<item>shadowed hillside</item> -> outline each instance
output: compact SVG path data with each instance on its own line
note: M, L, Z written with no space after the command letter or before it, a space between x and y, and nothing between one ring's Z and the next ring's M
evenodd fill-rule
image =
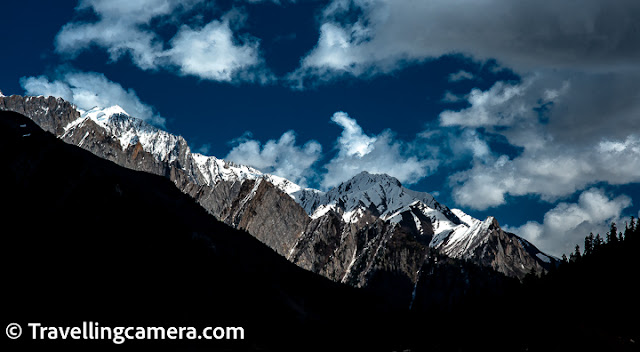
M333 341L316 339L324 333L352 326L352 315L365 322L369 312L380 311L376 302L359 291L333 282L298 268L246 233L231 228L217 221L189 197L180 192L165 178L122 168L76 147L64 143L35 125L31 120L16 113L0 112L0 144L5 156L2 165L3 203L2 260L5 271L3 281L7 296L3 304L3 321L23 323L35 322L76 326L85 321L100 322L100 325L241 326L246 330L246 340L225 342L215 341L189 342L188 346L211 348L296 350L305 340L311 343L306 349L320 349ZM94 349L98 342L73 341L72 346ZM34 343L24 338L10 342L14 346L34 347ZM153 346L152 342L127 341L124 346L144 347ZM50 340L36 346L52 346ZM346 339L346 346L355 340ZM105 347L114 347L109 341Z

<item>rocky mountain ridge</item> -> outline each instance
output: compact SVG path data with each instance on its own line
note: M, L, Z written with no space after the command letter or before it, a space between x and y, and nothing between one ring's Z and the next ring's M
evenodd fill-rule
M523 239L502 230L495 219L477 220L456 209L452 210L437 202L431 195L406 189L391 176L362 173L327 192L305 189L283 178L262 173L252 168L191 152L185 140L131 117L119 107L101 108L82 111L59 97L0 97L0 110L16 111L27 116L43 128L68 143L73 144L124 167L167 177L183 192L191 196L212 215L231 226L245 230L280 254L299 266L339 282L358 287L369 287L394 282L409 304L411 293L416 291L422 270L439 255L461 259L492 268L512 277L523 278L530 270L545 271L552 259Z

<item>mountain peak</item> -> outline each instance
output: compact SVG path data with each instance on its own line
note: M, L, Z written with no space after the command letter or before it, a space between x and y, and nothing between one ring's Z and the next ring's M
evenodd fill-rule
M118 105L114 105L106 108L100 107L94 107L87 111L81 111L81 116L84 117L89 118L95 121L100 122L104 122L112 116L117 115L121 115L130 116L123 108Z
M410 190L402 186L401 182L396 178L386 174L374 174L363 171L325 193L319 192L314 193L308 192L295 198L303 207L307 213L311 215L318 211L325 211L329 208L338 208L347 213L363 208L384 219L392 217L400 211L418 202L423 203L430 208L442 208L430 194Z
M399 187L403 187L402 186L401 182L396 178L387 174L381 173L383 174L371 173L366 171L362 171L343 183L337 187L348 184L357 184L380 183L385 183Z

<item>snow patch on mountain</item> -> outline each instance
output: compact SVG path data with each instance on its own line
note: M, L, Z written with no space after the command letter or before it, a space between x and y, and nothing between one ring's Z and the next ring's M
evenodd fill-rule
M330 211L336 211L336 207L335 204L330 204L328 205L322 205L317 208L316 209L310 216L312 219L316 219L321 217L325 215Z
M346 223L354 223L356 222L364 216L365 212L365 210L361 207L357 207L357 208L344 212L342 216L342 220Z
M302 190L302 187L282 177L270 174L263 174L263 177L275 186L281 190L285 193L291 196L293 194Z
M462 210L458 209L451 209L452 212L465 224L470 227L477 225L475 224L481 221L463 212Z
M110 107L104 108L95 107L87 111L85 111L78 109L80 112L82 117L91 119L103 126L107 123L110 117L114 115L121 115L130 116L124 109L117 105L115 105Z
M536 256L541 260L546 263L551 263L551 258L548 256L542 253L537 253Z
M196 153L191 154L191 155L200 172L205 179L205 183L210 186L214 185L221 181L231 181L254 180L261 178L264 175L259 171L247 166L234 164L211 156L206 156Z
M473 222L472 226L468 227L465 226L455 229L443 245L442 249L445 254L455 258L460 258L466 253L468 253L471 248L481 244L483 240L486 240L489 229L495 221L494 217L489 217L484 221L477 220Z

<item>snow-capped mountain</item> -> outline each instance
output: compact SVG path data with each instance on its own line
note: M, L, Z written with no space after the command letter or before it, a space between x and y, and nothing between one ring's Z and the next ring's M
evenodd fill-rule
M325 193L316 191L303 190L293 195L309 215L318 211L322 211L329 206L338 207L347 212L353 211L359 208L365 208L375 213L375 215L387 220L393 217L400 211L415 202L419 201L432 207L448 211L445 207L440 206L430 194L412 191L403 187L398 180L390 176L382 174L370 174L365 171ZM453 214L449 214L453 221L458 221Z
M213 186L222 181L240 181L260 179L264 178L279 188L284 192L290 194L301 190L301 187L281 177L275 175L265 174L251 167L230 162L211 156L207 156L197 153L192 153L185 140L181 136L176 136L129 115L124 109L117 105L105 108L96 107L87 111L79 110L80 116L66 125L60 138L67 139L80 131L90 121L105 129L110 136L118 140L122 152L139 144L142 150L150 154L159 162L176 163L182 160L183 171L189 166L197 168L198 175L192 175L197 183L209 186ZM82 145L89 132L85 131L83 137L77 144Z
M130 147L140 143L143 150L153 155L156 160L171 163L175 162L181 158L190 159L201 175L205 185L212 186L221 181L235 181L254 180L264 178L286 193L291 194L301 190L301 187L288 180L275 175L265 174L251 167L230 162L214 157L192 152L182 137L177 136L132 117L118 105L106 108L94 108L86 112L80 110L81 117L65 126L65 133L61 138L65 138L67 134L70 134L86 120L91 120L106 130L118 140L123 151Z
M245 230L299 266L323 275L333 280L361 287L399 276L411 284L401 289L410 292L415 289L422 269L437 255L469 260L480 265L490 267L507 275L521 278L531 270L544 271L552 259L521 238L502 231L495 219L478 220L457 209L452 210L436 201L430 194L410 190L402 186L398 180L387 175L374 175L364 172L326 192L303 188L283 178L263 173L253 168L192 152L183 138L159 129L129 115L118 106L81 111L64 100L54 97L0 97L0 109L16 111L29 117L43 128L68 143L76 145L122 166L167 177L183 192L191 196L217 218L237 228Z
M73 133L76 128L88 120L91 120L106 130L113 136L117 138L123 150L140 143L143 149L151 154L157 159L161 161L174 162L179 156L180 150L179 145L183 139L152 126L139 119L133 118L118 105L105 108L96 108L86 111L79 110L81 114L80 118L68 124L65 128L65 132L62 136L63 140L68 133Z
M433 226L430 234L437 238L442 238L458 228L470 228L467 224L461 221L456 214L447 207L437 202L433 196L427 193L414 191L406 188L395 178L384 174L371 174L365 171L325 193L317 191L302 190L293 194L296 199L312 218L317 218L332 210L342 213L344 222L357 222L367 211L385 221L396 224L403 220L403 214L407 212L417 212L421 214L420 218L415 214L411 215L420 234L426 234L421 219L428 218ZM433 243L434 247L440 243ZM458 210L461 215L465 214Z

